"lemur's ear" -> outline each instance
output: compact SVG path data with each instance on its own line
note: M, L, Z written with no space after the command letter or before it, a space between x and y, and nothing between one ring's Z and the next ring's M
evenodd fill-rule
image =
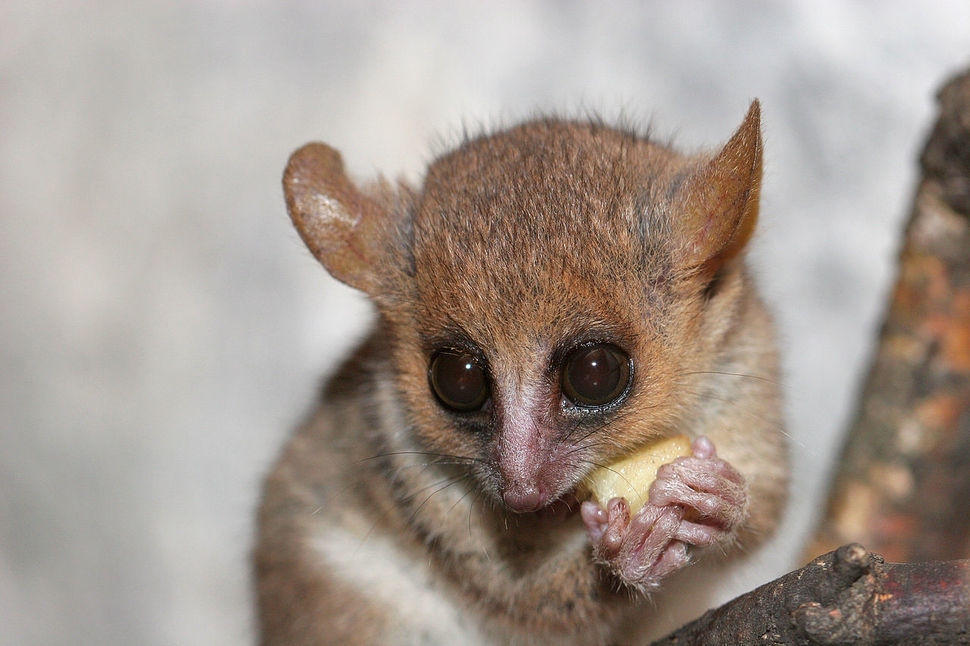
M712 273L741 251L750 238L757 221L762 170L762 141L760 127L760 103L755 99L737 131L718 153L692 173L683 183L673 204L672 228L682 243L676 259L681 267Z
M283 184L288 212L302 239L313 254L334 277L348 285L374 296L377 289L377 268L381 258L383 225L387 215L379 204L358 189L346 176L340 153L323 143L309 143L292 154L284 173Z

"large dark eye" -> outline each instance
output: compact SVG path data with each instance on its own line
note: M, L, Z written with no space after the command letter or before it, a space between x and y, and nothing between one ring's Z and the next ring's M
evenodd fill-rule
M478 409L484 404L488 396L488 386L484 372L475 357L469 354L449 351L443 351L436 354L432 359L429 370L429 379L432 390L443 405L455 411L466 412Z
M561 378L561 387L567 398L579 406L593 407L606 405L621 396L628 385L630 374L630 364L628 356L617 347L609 344L599 344L577 348L566 358Z

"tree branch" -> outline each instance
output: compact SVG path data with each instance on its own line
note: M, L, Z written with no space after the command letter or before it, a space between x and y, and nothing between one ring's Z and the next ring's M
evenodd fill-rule
M943 644L970 644L970 559L915 564L887 563L858 544L848 544L815 559L807 565L734 599L656 642L651 646L721 646L762 644L772 646L826 646L856 644L880 646L901 646Z
M805 558L856 540L891 560L910 562L970 557L970 315L970 70L949 81L939 94L940 114L921 156L922 175L905 232L899 263L899 271L875 356L828 500L828 509Z

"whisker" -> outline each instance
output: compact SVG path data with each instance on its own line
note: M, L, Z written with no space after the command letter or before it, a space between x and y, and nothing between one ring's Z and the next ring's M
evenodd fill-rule
M428 503L433 496L451 486L469 478L471 474L464 474L464 475L453 477L444 481L440 481L434 485L445 483L433 491L413 510L408 519L409 526L411 523L424 506ZM410 499L419 492L416 492L407 498ZM430 487L426 487L421 490L425 490Z
M615 448L623 448L623 445L616 439L605 435L590 439L584 443L583 440L589 439L589 435L581 439L582 440L567 451L564 455L567 455L599 445L608 446Z
M475 491L475 487L470 487L466 489L464 494L456 500L448 510L449 515L453 509L459 504L470 494Z
M451 454L417 450L398 450L379 453L362 459L355 462L358 464L377 459L402 455L420 455L439 458L445 458L467 462L485 463L484 459L476 457L455 455Z
M480 500L483 495L483 491L479 488L473 487L468 490L471 491L475 491L476 495L475 497L468 506L467 523L467 531L469 536L471 536L473 532L472 527L472 513L476 505ZM486 557L489 555L485 549ZM484 551L484 544L483 549Z
M429 468L440 464L462 466L466 467L477 459L465 459L461 456L439 453L419 451L396 451L376 455L357 462L359 463L385 455L408 454L439 456L446 458L453 458L458 460L434 460L426 463L403 465L398 465L393 469L393 473L398 473L405 469L420 467L421 471L418 477ZM400 496L399 500L404 503L411 501L423 492L435 487L439 487L428 496L408 517L407 523L411 523L424 505L437 493L454 484L472 477L471 473L466 473L461 474L432 482L404 495ZM378 526L390 516L392 510L388 509L381 513L370 526L367 531L361 538L358 547L362 547L374 532ZM396 477L392 476L392 479L403 485Z
M778 422L774 422L757 413L747 409L739 407L732 408L742 414L767 424L786 437L799 445L801 444L788 432L784 425ZM707 392L701 392L686 390L686 392L699 398L705 398L710 400L717 401L730 405L733 407L735 403L733 400Z
M421 487L405 495L401 499L406 502L410 502L411 501L420 494L439 485L449 486L452 484L470 477L470 474L463 474L461 475L453 476L439 480Z
M622 408L621 410L612 415L609 420L604 420L603 422L589 426L581 420L574 421L568 431L562 437L562 442L568 442L578 430L585 429L585 434L576 443L582 443L585 439L598 432L599 432L612 425L622 425L633 412ZM652 408L652 405L647 408Z
M623 474L607 465L598 463L594 461L584 461L588 464L593 465L594 467L606 469L608 471L615 474L621 478L631 489L636 490L632 483L626 478Z
M469 477L469 474L459 476L455 476L435 482L420 488L406 495L401 497L402 502L411 500L422 492L430 488L446 483L442 489L462 479ZM357 548L362 547L373 533L379 524L389 516L390 512L389 510L382 513L370 526L367 531L361 538ZM417 511L408 518L409 523L412 521ZM437 492L433 492L432 495Z
M726 371L718 371L710 370L708 371L688 371L677 374L677 377L699 375L712 375L729 376L753 379L777 385L779 384L778 380L760 375L756 375L743 373L737 373Z
M424 469L433 466L454 466L469 467L470 463L464 461L444 460L435 460L435 461L415 463L413 464L395 465L393 468L396 473L408 469L412 469L420 467Z

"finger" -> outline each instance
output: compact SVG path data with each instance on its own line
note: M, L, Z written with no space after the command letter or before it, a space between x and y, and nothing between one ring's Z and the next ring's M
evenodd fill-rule
M680 525L675 535L676 540L692 546L703 547L707 547L715 544L722 540L728 532L721 528L715 526L683 521Z
M700 436L693 441L692 448L692 454L694 457L706 459L716 457L716 450L712 441L705 436Z
M688 565L690 561L688 547L685 543L675 540L666 548L660 558L651 570L650 575L658 581L668 576L674 572Z
M608 518L606 528L600 540L600 546L607 558L614 556L620 550L630 519L630 510L628 502L622 498L613 498L608 502L607 511Z
M608 513L598 503L590 501L586 501L581 504L580 513L591 540L594 544L599 542L606 530L608 522Z

